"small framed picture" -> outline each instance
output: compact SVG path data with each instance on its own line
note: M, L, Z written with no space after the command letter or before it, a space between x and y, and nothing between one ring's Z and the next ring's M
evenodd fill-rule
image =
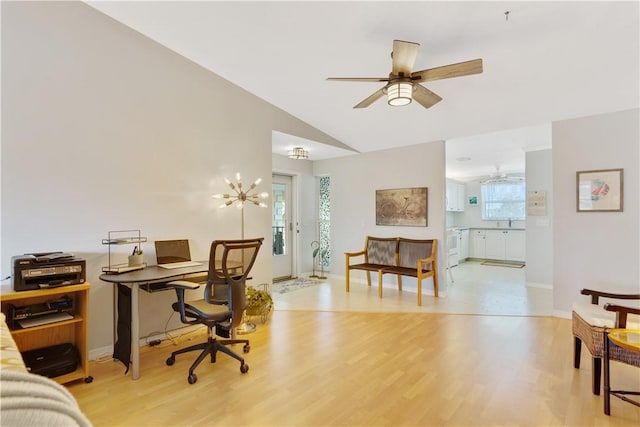
M577 212L623 212L623 169L608 169L605 170L578 171L576 175L576 194Z
M546 192L541 190L527 190L527 215L532 216L546 216Z
M471 206L478 206L478 197L476 196L468 196L468 205Z

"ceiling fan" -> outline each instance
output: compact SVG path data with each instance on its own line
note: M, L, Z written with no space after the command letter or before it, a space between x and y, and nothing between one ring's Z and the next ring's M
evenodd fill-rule
M496 165L496 171L492 173L486 178L480 181L480 184L498 183L507 182L522 182L526 179L524 176L514 175L509 175L503 172L500 172L500 167Z
M418 83L429 81L482 73L483 69L482 59L477 59L414 72L412 70L417 54L419 43L398 40L394 40L392 54L392 70L388 77L372 78L330 78L326 80L337 81L376 82L387 82L386 85L353 107L356 108L365 108L387 94L389 105L398 106L409 104L414 99L424 107L428 108L439 102L442 98Z

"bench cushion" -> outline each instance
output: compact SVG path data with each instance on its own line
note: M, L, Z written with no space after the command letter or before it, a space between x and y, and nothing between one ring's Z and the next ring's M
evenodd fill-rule
M396 260L397 238L382 238L368 237L367 242L367 264L375 265L374 264L389 266L396 264Z
M432 255L432 250L433 240L417 240L401 238L399 241L399 254L398 267L406 268L412 268L415 273L407 275L416 276L417 261L420 259L426 259ZM423 271L429 271L428 269Z
M587 324L597 327L601 327L614 328L616 320L616 313L611 311L607 311L600 305L583 302L577 302L573 304L573 311L579 315ZM627 323L626 327L629 329L640 329L640 319L635 314L629 314L627 318Z
M581 317L587 324L598 327L605 327L612 328L615 326L616 314L615 312L606 311L602 306L585 302L577 302L573 304L573 311Z

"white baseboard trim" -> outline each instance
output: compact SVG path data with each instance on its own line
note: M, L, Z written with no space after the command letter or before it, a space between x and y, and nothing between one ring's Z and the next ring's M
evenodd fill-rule
M315 271L316 275L324 274L324 276L328 279L339 279L340 277L344 278L344 276L333 274L326 270L323 274L319 271ZM310 271L310 272L301 273L297 276L298 278L313 279L319 279L316 277L311 277L314 273ZM321 279L324 280L326 279Z
M113 353L113 345L108 345L110 346L106 346L95 349L90 350L88 356L89 360L97 360L102 359L108 357L112 357Z
M570 312L565 311L561 310L553 310L553 317L556 317L566 319L571 319L572 317L572 313Z
M553 290L553 286L552 284L548 284L531 282L526 282L526 286L528 287L537 288Z
M88 356L90 360L97 360L113 356L114 344L90 350ZM197 331L197 330L205 327L202 325L187 325L189 326L181 327L167 332L173 337L178 336ZM150 341L157 340L163 341L168 339L167 333L158 333L139 339L139 347L147 346Z

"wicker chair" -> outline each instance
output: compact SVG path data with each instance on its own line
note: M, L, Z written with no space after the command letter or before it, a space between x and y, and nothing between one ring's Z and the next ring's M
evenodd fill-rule
M603 306L598 305L600 298L606 298L622 300L640 300L640 294L618 294L582 289L580 294L591 296L591 304L579 302L573 304L572 321L572 327L574 338L574 368L580 369L581 346L583 342L592 356L592 390L594 395L599 395L602 374L602 359L604 352L604 334L605 328L627 328L627 313L635 314L633 309L611 304ZM624 361L625 355L620 354L622 349L617 347L612 349L611 359ZM638 321L632 321L633 328L639 328Z

